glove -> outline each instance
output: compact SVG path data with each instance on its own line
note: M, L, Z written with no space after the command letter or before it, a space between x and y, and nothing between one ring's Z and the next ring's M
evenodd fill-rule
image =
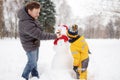
M76 73L76 77L78 80L80 75L78 71L78 66L74 66L73 69Z
M78 72L78 66L74 66L73 69L75 72Z
M61 31L60 30L56 32L57 38L59 38L63 35L61 35Z
M90 54L92 54L89 49L88 52Z

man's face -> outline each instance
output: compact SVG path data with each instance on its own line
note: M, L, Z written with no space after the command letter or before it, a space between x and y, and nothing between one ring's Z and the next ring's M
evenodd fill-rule
M36 9L34 8L33 10L29 10L28 8L28 14L34 18L34 19L38 19L40 11L40 8Z

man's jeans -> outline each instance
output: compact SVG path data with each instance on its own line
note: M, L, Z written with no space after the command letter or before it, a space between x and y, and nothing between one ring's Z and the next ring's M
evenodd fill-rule
M22 77L26 79L27 80L28 80L29 76L30 72L31 74L31 75L39 78L39 75L37 69L37 63L39 56L38 58L39 54L38 56L39 52L39 49L38 48L34 50L26 53L28 60L28 61L26 65L22 74Z

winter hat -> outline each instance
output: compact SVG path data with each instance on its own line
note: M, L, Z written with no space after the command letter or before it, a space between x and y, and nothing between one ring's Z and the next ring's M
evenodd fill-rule
M64 42L67 42L68 41L68 37L66 35L62 35L62 36L54 40L54 45L57 45L60 40Z
M74 24L75 25L71 25L73 26L69 28L67 32L67 36L70 38L76 38L78 35L78 25Z

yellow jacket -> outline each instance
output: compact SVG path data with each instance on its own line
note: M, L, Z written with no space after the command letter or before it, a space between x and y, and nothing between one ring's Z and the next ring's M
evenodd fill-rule
M86 59L88 58L88 45L85 40L84 36L79 37L78 39L71 43L70 48L71 51L74 59L74 66L78 66L81 65L81 62Z

